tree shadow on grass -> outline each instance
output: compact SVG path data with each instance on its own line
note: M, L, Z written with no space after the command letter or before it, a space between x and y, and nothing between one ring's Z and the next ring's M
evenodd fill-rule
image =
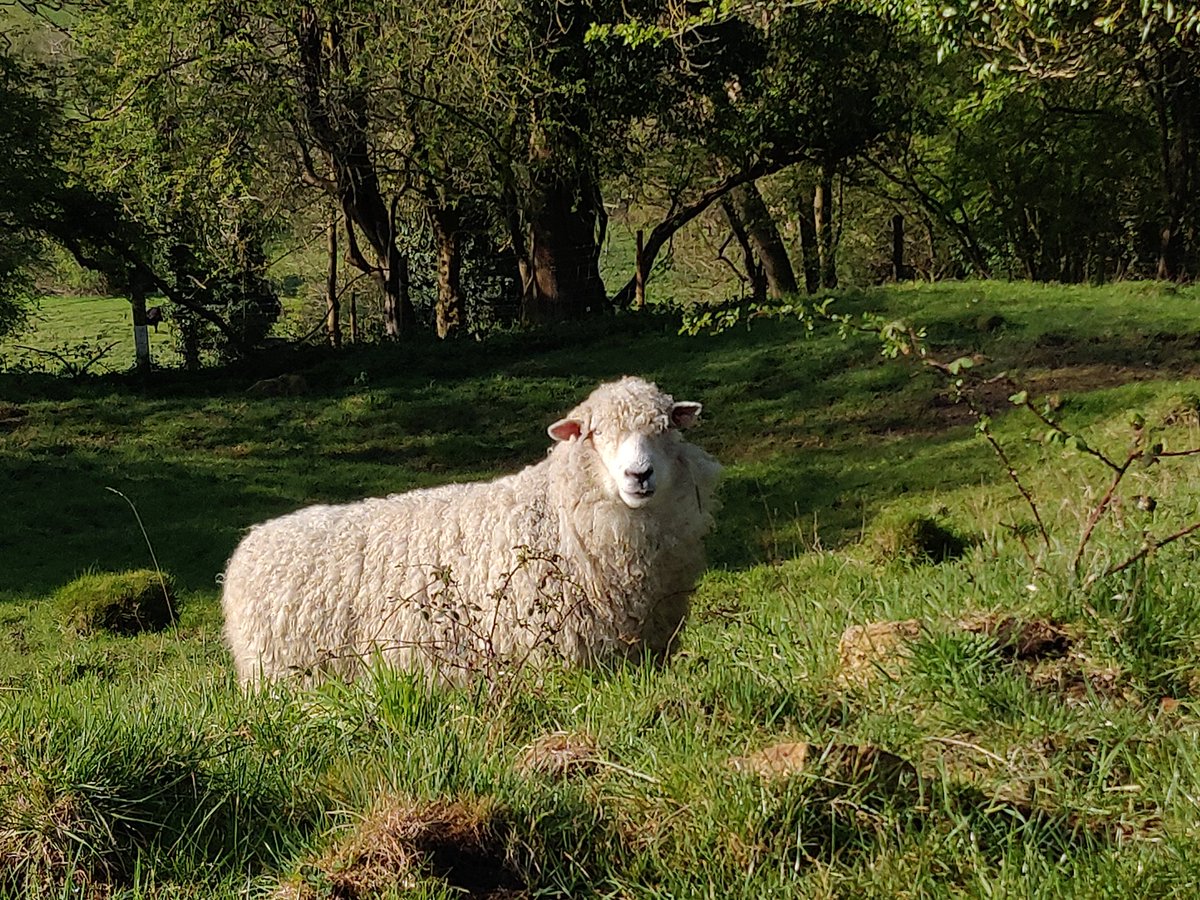
M713 336L681 338L671 317L623 318L451 347L419 342L401 348L379 347L281 357L279 363L303 362L312 393L301 397L257 398L245 396L246 368L199 374L167 373L148 387L126 377L77 382L0 376L0 389L25 412L0 437L0 480L8 486L0 536L0 594L43 595L88 569L146 567L151 555L132 510L106 487L118 489L136 506L161 566L175 575L184 591L217 592L216 579L242 532L255 522L316 502L341 502L445 482L492 477L540 460L549 444L544 429L601 381L628 372L652 377L675 396L705 403L705 423L689 436L727 464L723 505L709 555L716 565L735 569L792 556L819 540L828 547L854 539L876 508L912 492L977 483L985 467L959 443L971 433L964 425L924 415L939 385L931 378L912 379L903 364L881 361L870 338L844 344L828 333L810 340L799 322L764 322ZM1112 348L1083 343L1078 352L1110 353Z

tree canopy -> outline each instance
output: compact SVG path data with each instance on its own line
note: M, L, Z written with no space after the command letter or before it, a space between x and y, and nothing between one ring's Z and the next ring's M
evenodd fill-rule
M329 233L328 253L349 263L348 285L372 284L380 299L378 333L395 338L426 327L445 337L493 323L506 307L535 322L629 305L672 259L677 237L698 227L722 229L743 248L738 277L779 294L796 289L793 264L811 291L870 277L975 273L1072 280L1136 276L1191 278L1200 270L1200 11L1161 0L1129 5L1110 0L840 0L788 3L770 0L666 6L646 0L475 0L452 8L425 0L399 5L367 0L243 3L149 0L135 4L80 2L33 23L54 38L55 53L31 43L0 58L4 107L0 144L12 166L0 193L0 217L13 238L0 251L0 328L13 327L33 297L29 264L47 240L57 242L123 292L160 294L171 303L189 361L243 353L264 339L281 308L270 260L314 246L312 235ZM643 230L636 258L603 266L616 226L624 235ZM338 269L326 295L337 316Z

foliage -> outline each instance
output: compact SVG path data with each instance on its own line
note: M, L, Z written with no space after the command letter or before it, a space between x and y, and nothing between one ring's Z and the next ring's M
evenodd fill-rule
M43 194L53 188L54 173L46 170L50 129L56 116L47 97L48 84L4 50L0 50L0 106L6 111L0 122L0 156L6 160L7 173L0 185L0 226L5 237L0 243L0 337L19 330L36 301L30 266L42 251L38 233L30 227L28 211L39 203Z
M1152 151L1141 153L1156 164L1162 205L1149 217L1161 235L1156 275L1167 278L1184 278L1196 274L1200 251L1196 238L1198 215L1194 187L1197 182L1196 110L1200 91L1197 39L1200 34L1200 14L1193 5L1155 0L1132 5L1108 0L1099 4L1081 0L1041 0L1029 3L1000 0L965 3L930 3L925 0L883 0L883 5L897 10L914 28L931 33L941 52L964 48L980 60L980 79L1010 92L1040 82L1074 83L1106 95L1128 95L1131 85L1138 96L1133 108L1152 127L1156 140ZM1070 115L1093 115L1104 108L1103 101L1065 110Z

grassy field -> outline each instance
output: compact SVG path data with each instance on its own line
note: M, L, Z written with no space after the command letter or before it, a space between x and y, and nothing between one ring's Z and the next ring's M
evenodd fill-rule
M86 374L102 374L127 371L135 365L135 353L131 306L125 298L85 296L48 296L42 299L29 327L19 334L0 340L0 371L33 371L70 375L81 370ZM171 325L167 323L149 331L151 357L158 366L179 365L179 358L171 339Z
M74 381L18 372L0 375L0 715L0 897L197 897L1140 897L1191 896L1200 880L1200 547L1189 535L1138 555L1200 519L1200 460L1167 455L1116 474L1092 450L1123 464L1136 432L1168 454L1200 446L1200 290L1128 285L1089 289L992 283L902 287L837 297L832 310L905 318L926 329L929 351L941 362L977 354L964 376L1047 533L942 373L912 357L886 358L875 336L758 317L716 335L680 336L676 319L649 315L445 346L424 342L278 357L274 370L162 373L149 386L115 375ZM547 444L544 428L604 378L637 373L706 408L694 439L726 463L722 514L681 649L668 666L599 673L540 671L460 690L436 690L403 674L382 672L365 683L240 693L221 643L217 575L246 526L295 507L507 472L539 459ZM60 590L84 573L153 568L154 558L177 585L181 620L166 631L123 637L68 626ZM899 522L924 515L966 539L963 555L937 564L904 557ZM259 376L302 373L309 393L268 399L245 392ZM1007 400L1016 389L1003 374L1046 403L1059 432Z

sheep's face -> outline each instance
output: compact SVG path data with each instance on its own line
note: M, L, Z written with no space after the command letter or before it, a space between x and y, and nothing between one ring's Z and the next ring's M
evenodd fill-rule
M674 479L678 456L675 447L680 439L678 430L695 424L701 411L701 404L692 402L678 402L639 379L627 378L620 382L603 386L569 416L549 427L549 434L557 441L581 440L590 442L607 474L610 491L629 508L636 509L648 506L667 493ZM621 387L631 396L621 397ZM634 397L631 388L642 390Z

